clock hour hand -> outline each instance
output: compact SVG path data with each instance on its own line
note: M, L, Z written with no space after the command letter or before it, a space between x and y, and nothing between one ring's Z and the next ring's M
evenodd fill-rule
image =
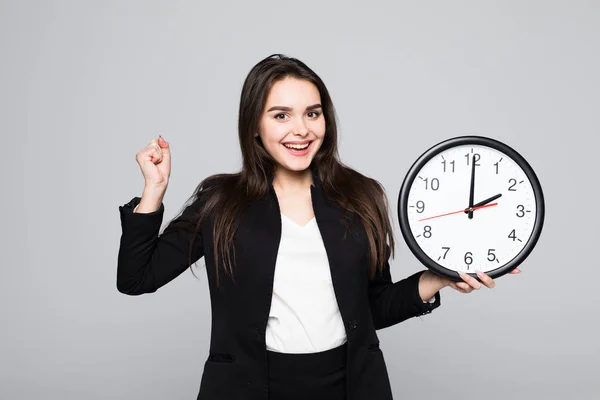
M501 197L503 195L500 193L489 198L477 203L472 206L471 210L477 208L481 206L485 205ZM465 209L465 211L463 212L468 213L470 210L471 209Z
M474 208L477 207L487 204L501 197L503 195L500 193L489 198L477 203L473 205Z
M468 213L468 218L471 219L473 218L473 213L474 191L475 169L475 155L473 155L472 162L472 169L471 173L470 190L469 198Z

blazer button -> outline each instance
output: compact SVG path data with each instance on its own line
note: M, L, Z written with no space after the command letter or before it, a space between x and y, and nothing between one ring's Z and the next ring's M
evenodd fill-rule
M348 330L353 330L357 328L357 322L355 320L351 320L347 322Z

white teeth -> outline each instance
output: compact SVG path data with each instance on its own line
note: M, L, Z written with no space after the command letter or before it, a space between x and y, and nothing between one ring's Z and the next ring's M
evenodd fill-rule
M308 144L302 145L288 144L284 144L284 146L292 149L301 150L306 149L309 145L311 143L306 143Z

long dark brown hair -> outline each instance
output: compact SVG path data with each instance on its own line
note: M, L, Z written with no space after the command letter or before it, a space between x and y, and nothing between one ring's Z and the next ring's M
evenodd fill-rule
M275 171L276 163L263 146L260 137L256 137L268 95L274 83L289 77L312 82L319 90L326 126L326 130L322 144L311 164L320 179L325 196L343 209L355 214L363 224L369 243L369 274L372 278L378 269L382 269L386 261L388 241L390 254L394 254L394 240L388 212L388 202L383 188L379 182L363 175L341 163L338 152L338 136L335 110L327 88L319 76L300 60L279 54L274 54L264 59L253 67L246 78L242 89L239 109L238 128L239 141L242 154L242 168L240 172L229 174L218 174L206 178L198 185L189 201L194 201L202 196L202 206L192 222L195 227L195 231L199 233L202 222L210 215L214 218L213 229L213 255L216 266L217 284L219 280L219 268L223 269L227 275L234 279L233 240L237 227L238 218L252 200L262 197L269 191L269 185ZM196 235L193 235L189 253L191 265L191 255ZM174 223L166 229L176 228Z

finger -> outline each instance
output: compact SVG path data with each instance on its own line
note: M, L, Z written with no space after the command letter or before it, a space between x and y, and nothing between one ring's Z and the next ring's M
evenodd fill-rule
M458 291L462 293L469 293L473 290L467 283L463 282L452 282L450 285L453 289Z
M474 289L470 286L468 284L464 284L467 286L463 287L460 287L458 290L460 293L467 294L471 293Z
M161 151L161 149L158 143L158 140L156 139L152 139L147 145L144 150L148 150L152 148L156 148L160 153Z
M161 148L166 147L167 147L168 144L167 143L161 135L160 134L157 140L157 143Z
M469 275L462 272L459 272L460 277L468 284L473 288L478 290L479 289L480 289L482 285L474 278Z
M170 146L168 142L164 140L164 139L160 134L157 142L161 149L163 154L163 157L167 159L170 158Z
M508 273L512 274L517 274L521 273L521 270L518 268L516 268L514 269Z
M162 160L163 156L163 152L159 143L157 139L153 139L148 143L147 147L150 151L153 149L157 152L155 153L159 156L155 157L156 158ZM152 154L152 152L149 153Z
M160 158L160 154L156 148L152 147L146 147L140 151L136 154L136 160L140 163L146 162L148 161L153 162L158 159Z
M161 161L162 161L162 154L161 150L156 147L153 146L148 149L148 155L150 159L153 163L157 163Z
M478 276L485 286L489 288L493 288L495 287L495 283L493 279L488 275L480 271L476 271L477 276Z

